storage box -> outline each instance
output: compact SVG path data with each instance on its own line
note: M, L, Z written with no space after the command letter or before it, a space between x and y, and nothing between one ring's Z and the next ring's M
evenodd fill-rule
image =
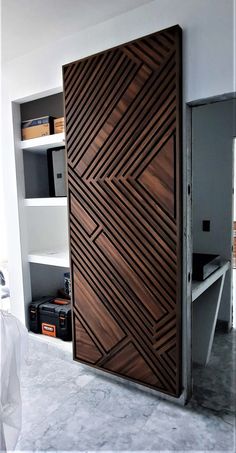
M62 117L54 119L54 134L60 133L64 132L64 117Z
M30 330L36 333L41 333L48 336L57 337L65 341L71 341L72 337L71 314L71 305L69 301L62 299L49 298L43 298L37 301L33 301L29 306L30 326Z
M53 302L54 298L55 297L43 297L40 299L36 301L32 301L29 306L29 322L30 330L35 333L40 333L41 331L40 321L39 316L39 306L45 302Z
M31 120L23 121L21 125L22 129L22 140L26 140L39 137L51 135L53 132L53 120L54 118L50 116L43 116L45 117L36 118Z
M39 306L40 319L41 325L41 332L46 335L57 337L65 341L69 341L72 339L71 320L71 307L70 302L64 301L63 305L58 303L46 302Z
M216 270L220 267L220 257L219 255L209 254L193 253L193 267L192 276L193 280L202 281L204 280Z

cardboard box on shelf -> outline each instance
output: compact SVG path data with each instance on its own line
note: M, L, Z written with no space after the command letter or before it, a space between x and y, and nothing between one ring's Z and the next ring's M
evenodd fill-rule
M64 117L62 117L54 119L54 134L60 133L64 132Z
M54 118L50 116L46 116L38 118L37 118L21 122L22 132L22 140L26 140L34 138L42 137L43 136L47 136L53 133L53 120Z

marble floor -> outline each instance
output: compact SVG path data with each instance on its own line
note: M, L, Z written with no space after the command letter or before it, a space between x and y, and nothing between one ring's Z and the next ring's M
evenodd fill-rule
M203 452L210 451L220 451L235 452L235 410L236 390L235 386L236 358L236 330L229 334L216 333L213 350L210 362L207 368L195 368L194 373L194 395L190 403L185 408L165 401L134 388L128 387L111 379L94 374L92 370L72 361L69 354L32 338L30 340L30 357L23 369L22 380L23 426L16 450L21 451L72 451L77 452L86 451L133 452L150 451L155 452L164 451Z

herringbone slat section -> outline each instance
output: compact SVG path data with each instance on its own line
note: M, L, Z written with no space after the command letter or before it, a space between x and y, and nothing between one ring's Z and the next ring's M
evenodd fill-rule
M66 127L66 143L68 158L68 178L71 261L73 292L74 353L77 360L176 396L180 395L181 354L181 133L181 31L178 26L67 65L63 68Z

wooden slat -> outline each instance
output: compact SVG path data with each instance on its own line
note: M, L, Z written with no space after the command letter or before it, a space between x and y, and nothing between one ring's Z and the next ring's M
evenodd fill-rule
M181 176L181 32L178 26L166 30L70 64L64 67L64 87L68 165L70 235L73 299L75 356L79 361L135 381L178 397L181 390Z

